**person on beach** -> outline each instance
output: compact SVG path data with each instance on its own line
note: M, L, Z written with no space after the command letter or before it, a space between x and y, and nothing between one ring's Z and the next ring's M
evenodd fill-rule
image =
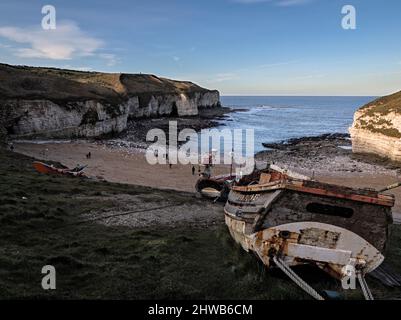
M14 144L11 142L9 146L10 146L10 150L13 151L14 151Z
M195 173L195 168L196 167L192 166L192 175L196 174Z
M207 164L205 167L203 174L205 177L210 178L211 174L211 165Z

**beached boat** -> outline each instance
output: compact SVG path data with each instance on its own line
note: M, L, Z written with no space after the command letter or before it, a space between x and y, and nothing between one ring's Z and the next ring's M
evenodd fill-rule
M228 174L224 175L219 175L210 177L206 176L202 176L197 182L195 186L196 191L202 196L207 198L211 198L218 199L222 201L226 201L232 183L235 178L235 176Z
M233 238L247 251L255 252L267 267L279 267L291 277L292 270L288 267L304 264L314 264L336 278L341 280L350 275L350 270L355 270L356 276L362 277L375 269L383 262L388 234L388 226L392 221L391 209L394 204L394 196L369 189L356 189L314 181L305 176L283 170L274 165L264 170L256 170L250 175L244 177L237 183L232 185L224 208L225 214L225 221Z
M84 175L84 171L87 166L78 166L72 169L66 168L56 168L55 166L47 164L42 162L36 161L34 161L33 164L34 167L38 172L46 174L57 174L74 176L79 177L77 176L82 176Z

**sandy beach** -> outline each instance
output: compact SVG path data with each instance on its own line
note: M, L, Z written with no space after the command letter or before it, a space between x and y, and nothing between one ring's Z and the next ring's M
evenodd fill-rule
M103 179L112 182L140 185L164 189L170 189L189 192L195 192L195 184L198 178L198 171L199 167L195 165L195 174L192 176L192 165L173 164L170 169L169 164L160 164L150 165L145 158L145 149L134 148L114 147L93 143L76 141L68 143L15 143L15 151L39 159L56 161L68 167L74 167L78 164L87 164L86 175L92 178ZM213 174L229 173L229 166L218 165L213 168ZM86 158L87 152L91 152L91 159Z
M192 165L177 164L172 166L159 164L151 165L145 160L145 149L120 147L111 147L99 143L83 141L74 141L67 143L15 143L15 151L39 159L57 161L68 167L73 167L79 164L88 164L86 171L88 177L115 182L147 186L163 189L170 189L189 192L195 192L194 186L198 178L198 166L195 166L195 174L192 176ZM344 185L352 187L359 187L379 189L385 186L399 181L398 176L399 170L395 167L373 162L369 160L355 158L349 149L333 149L333 144L343 144L345 141L329 141L327 147L321 142L302 143L302 147L296 153L288 154L288 150L274 150L256 157L259 166L269 162L311 176L318 180L330 183ZM396 203L394 209L396 219L399 219L401 210L401 187L388 191L396 196ZM229 173L229 165L218 165L213 168L212 174L218 174ZM307 157L309 148L319 153ZM314 143L319 143L321 151L316 151ZM90 151L92 155L91 159L86 159L86 155Z
M88 177L115 182L146 186L164 189L171 189L179 191L195 192L195 184L198 178L198 170L203 171L203 167L195 166L195 174L192 176L192 165L175 164L171 166L158 164L150 166L145 157L145 149L111 146L97 142L79 141L56 143L32 143L24 142L15 144L15 151L39 159L57 161L68 167L73 167L79 164L87 164L86 173ZM340 139L309 141L302 139L290 145L257 155L256 159L258 167L263 166L264 163L275 163L280 166L311 176L320 181L354 187L379 189L398 181L399 169L395 166L386 164L367 158L356 158L348 148L337 148L336 146L351 143L345 139ZM393 212L395 222L401 222L401 187L388 191L396 196L396 202ZM212 175L229 173L230 167L226 165L218 165L213 168ZM85 157L89 151L92 156L90 160Z

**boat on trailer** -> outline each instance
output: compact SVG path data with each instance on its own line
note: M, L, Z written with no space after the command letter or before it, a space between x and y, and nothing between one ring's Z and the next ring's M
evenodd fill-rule
M305 176L272 165L262 170L255 170L252 174L245 176L237 182L220 178L213 182L217 190L224 183L231 182L228 198L224 208L226 224L232 237L248 252L254 252L267 267L279 267L306 291L318 299L322 297L300 279L289 267L305 264L315 265L341 281L351 275L350 270L354 270L367 299L372 297L363 276L375 269L383 262L388 234L388 227L392 222L391 210L394 205L394 196L371 189L357 189L315 181ZM200 185L211 187L210 181L203 181Z

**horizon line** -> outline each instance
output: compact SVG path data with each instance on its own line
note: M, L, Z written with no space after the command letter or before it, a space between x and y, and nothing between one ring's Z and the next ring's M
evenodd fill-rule
M334 95L307 95L299 94L301 95L291 94L241 94L220 94L221 97L378 97L387 96L385 95L348 95L350 94L342 95L338 95L340 94Z

